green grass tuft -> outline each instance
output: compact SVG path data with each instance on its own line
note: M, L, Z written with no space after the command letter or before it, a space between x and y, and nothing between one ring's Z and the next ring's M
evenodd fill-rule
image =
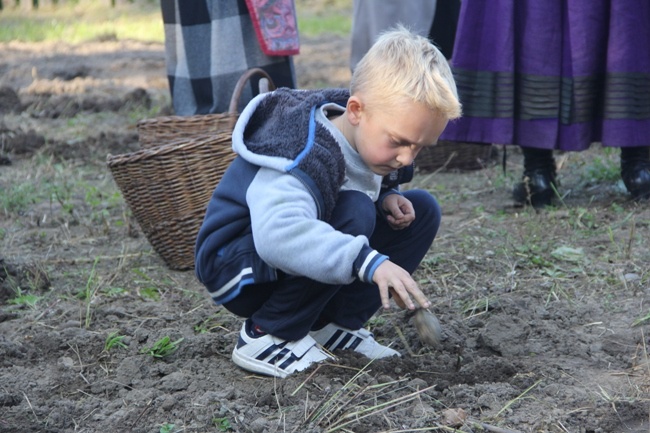
M116 7L110 7L109 2L71 2L52 7L46 7L29 11L19 8L6 8L1 11L0 42L19 41L28 42L61 41L73 43L95 40L118 40L131 39L143 41L160 42L164 41L164 35L161 11L158 3L151 0L132 4L122 4Z
M6 7L0 11L0 42L19 41L28 42L61 41L72 43L78 43L87 41L124 40L128 39L149 42L164 42L164 30L159 2L152 0L118 4L112 8L109 2L83 1L67 2L54 7L42 7L31 11L18 7ZM330 0L319 5L310 0L297 0L296 5L298 20L298 28L301 36L311 37L325 34L350 35L352 23L351 6L341 10L339 4L332 8L330 3L345 3L341 0Z

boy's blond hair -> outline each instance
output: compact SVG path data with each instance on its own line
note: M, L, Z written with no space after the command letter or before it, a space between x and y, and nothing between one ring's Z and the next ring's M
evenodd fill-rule
M360 94L373 107L377 105L392 106L398 104L406 98L424 105L442 114L448 119L455 119L461 116L461 108L455 83L448 62L439 50L427 39L411 32L402 26L398 26L381 34L371 48L357 65L354 71L351 82L351 95Z

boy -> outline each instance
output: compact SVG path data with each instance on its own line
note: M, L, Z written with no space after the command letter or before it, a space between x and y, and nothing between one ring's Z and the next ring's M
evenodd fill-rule
M231 358L239 367L261 374L283 377L330 358L329 352L338 349L353 350L373 359L400 355L397 351L377 343L363 325L381 306L388 308L391 294L402 309L431 306L411 276L433 242L440 222L440 209L434 197L422 190L397 191L397 185L411 180L414 158L423 146L435 145L449 119L460 117L460 106L451 72L443 55L426 39L401 28L383 34L358 65L352 77L350 92L343 89L301 90L281 89L256 97L241 114L233 132L233 148L238 155L215 190L196 241L196 274L216 302L235 314L246 318Z

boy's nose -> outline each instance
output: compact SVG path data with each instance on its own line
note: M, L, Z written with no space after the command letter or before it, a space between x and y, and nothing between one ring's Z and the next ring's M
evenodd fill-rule
M398 155L397 159L401 166L408 166L412 164L417 154L417 152L411 149L405 149Z

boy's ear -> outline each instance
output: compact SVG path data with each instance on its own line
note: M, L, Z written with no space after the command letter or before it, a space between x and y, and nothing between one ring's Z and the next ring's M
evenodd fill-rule
M346 115L348 116L348 120L352 125L357 126L360 120L363 110L363 104L361 100L356 96L351 96L348 100L346 110Z

